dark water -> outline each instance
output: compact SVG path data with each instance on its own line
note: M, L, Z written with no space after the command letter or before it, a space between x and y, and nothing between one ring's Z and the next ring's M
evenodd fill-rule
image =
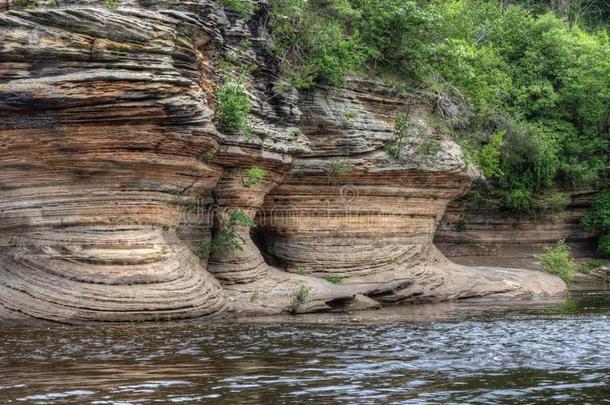
M102 404L181 403L275 404L279 403L354 404L397 403L570 403L589 404L610 403L610 295L588 292L584 297L570 299L566 302L537 304L458 304L443 306L408 307L357 314L312 316L304 318L277 319L270 323L205 323L70 327L54 326L3 327L0 331L0 403L81 403Z

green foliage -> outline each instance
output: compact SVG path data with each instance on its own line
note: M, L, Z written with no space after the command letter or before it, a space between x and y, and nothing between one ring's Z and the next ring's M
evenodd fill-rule
M217 150L213 149L209 149L205 152L204 152L200 158L200 160L204 163L208 164L212 162L215 158L217 154Z
M247 16L251 15L254 9L252 3L248 0L220 0L219 3L233 11L234 11L243 16Z
M584 274L589 274L589 273L603 265L603 262L599 260L588 260L588 261L582 264L578 269L578 271Z
M38 0L12 0L12 5L19 8L29 9L33 9L38 7L39 5L37 1Z
M331 274L324 276L324 279L330 283L335 284L340 284L343 282L343 278L339 276Z
M330 179L335 179L335 178L344 176L350 172L351 168L351 164L349 160L340 158L334 158L328 162L326 170L328 175Z
M255 291L251 293L250 297L250 301L253 302L260 300L262 298L262 294L259 291Z
M605 255L610 255L610 191L605 191L600 193L594 198L591 210L582 220L582 224L587 231L598 231L602 233L598 242L598 251Z
M255 166L248 169L242 170L240 172L242 183L244 187L249 188L260 183L266 174L264 169Z
M537 256L542 262L545 270L550 273L558 276L567 282L572 281L577 270L577 266L571 256L571 252L564 240L559 240L555 247L547 248L544 254Z
M604 191L606 192L599 193L593 200L591 211L583 218L582 223L586 230L593 231L610 231L610 191Z
M399 159L401 151L401 148L398 144L394 143L390 143L384 148L385 152L393 158L395 159Z
M479 167L488 181L489 180L501 178L503 174L501 167L502 148L504 143L503 139L506 132L501 130L491 136L489 143L483 146L476 158Z
M197 252L197 256L204 260L208 258L212 253L225 250L230 251L242 251L244 243L246 242L239 232L239 227L244 227L251 228L256 226L256 223L243 211L239 209L232 209L227 212L228 219L224 220L221 219L221 223L219 227L219 231L211 241L201 243Z
M459 220L454 223L454 228L456 232L464 232L466 229L466 225L464 220Z
M602 0L590 0L585 8L573 8L581 2L567 2L472 0L421 1L407 0L272 0L270 26L272 33L269 50L282 61L282 71L288 82L301 89L320 83L340 86L348 74L355 73L383 80L426 87L439 111L438 128L452 132L463 147L470 161L479 165L487 179L489 190L503 208L533 210L538 197L557 188L603 188L608 181L610 146L610 39L606 29L591 25L594 20L608 23L609 9L600 6ZM399 158L403 144L398 135L384 150L394 158ZM587 31L578 25L586 21ZM557 4L570 4L568 9Z
M252 103L245 91L241 83L232 79L226 78L224 85L217 90L216 94L218 102L217 111L219 129L224 132L231 133L247 132L250 128L248 117L252 108Z
M408 131L411 126L411 123L408 117L404 115L398 115L395 120L394 126L393 137L392 141L387 145L384 150L394 159L399 159Z
M115 12L118 8L118 0L105 0L106 7L111 10Z
M514 210L528 210L530 207L532 195L529 191L522 189L516 189L511 191L510 191L506 197L506 202L507 206Z
M290 312L294 314L298 312L298 311L306 302L312 289L311 287L304 285L306 284L301 283L298 288L293 291L291 295L291 301L289 306Z
M428 139L422 143L419 148L419 151L422 155L427 156L433 156L437 154L441 149L441 145L439 141L435 139Z
M606 256L610 256L610 234L606 234L601 236L598 241L598 250L601 254Z
M346 111L345 111L342 117L342 124L343 128L348 129L353 128L355 123L355 121L358 115L357 111L350 109Z

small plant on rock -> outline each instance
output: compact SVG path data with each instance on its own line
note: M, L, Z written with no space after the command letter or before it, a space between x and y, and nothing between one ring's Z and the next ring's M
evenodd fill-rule
M228 8L233 11L234 11L243 16L248 16L252 13L254 9L252 5L249 0L220 0L219 2L224 6Z
M240 174L242 183L244 187L249 188L260 183L265 175L265 170L259 167L255 166L244 170L240 170Z
M441 145L439 141L435 139L427 139L426 141L422 143L419 149L420 154L421 153L425 156L433 156L437 154L441 149Z
M33 9L38 7L38 3L37 0L13 0L12 3L13 6L26 9Z
M602 266L603 262L601 260L597 260L593 259L586 262L581 265L578 269L579 272L584 274L588 274L592 272L594 270Z
M251 228L256 226L256 223L243 211L239 209L232 209L228 211L228 219L221 226L222 230L210 241L201 243L197 252L197 256L203 260L208 258L211 253L223 250L236 251L242 251L246 241L239 233L239 227L246 227Z
M250 296L250 300L251 302L258 301L262 296L260 292L258 291L253 291Z
M334 284L340 284L343 282L343 278L337 275L330 274L328 275L327 275L323 278L328 282Z
M349 109L347 110L346 110L342 117L342 127L345 129L353 128L355 124L355 121L358 116L357 110Z
M204 152L200 158L200 160L204 163L208 164L212 162L215 158L217 154L217 151L214 149L209 149L205 152Z
M555 246L551 248L547 248L545 253L535 257L542 261L545 270L550 273L558 276L567 282L572 281L577 270L577 266L571 256L571 252L569 247L564 240L559 240Z
M300 284L298 288L294 290L291 296L291 300L289 308L291 313L296 314L303 305L307 300L312 288L304 284Z
M115 11L118 9L118 0L105 0L105 3L108 9Z
M340 158L336 158L329 161L326 168L327 174L329 178L329 182L339 177L345 176L351 169L351 164L349 160Z
M466 225L464 220L459 220L454 223L454 228L456 232L464 232L466 229Z
M398 115L395 120L395 126L392 141L386 145L385 150L391 157L395 159L399 159L402 150L404 146L404 142L410 125L410 122L407 116L403 115Z
M219 130L230 133L249 132L250 128L248 117L252 108L252 103L243 86L240 82L232 79L227 79L224 85L218 89L216 94L218 101L217 114L218 118Z

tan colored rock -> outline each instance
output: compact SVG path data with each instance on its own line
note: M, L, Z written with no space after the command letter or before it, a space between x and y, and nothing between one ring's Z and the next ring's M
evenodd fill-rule
M449 202L465 193L470 183L459 147L444 135L433 132L425 122L431 106L423 95L399 93L376 83L353 78L344 89L317 88L300 98L296 91L280 92L273 59L263 50L259 17L249 21L209 0L167 1L122 0L115 12L94 1L62 0L61 7L26 10L11 9L0 13L0 318L36 318L61 322L172 319L207 316L223 312L241 315L327 311L364 299L359 294L384 304L481 298L526 298L560 295L566 286L557 278L544 273L490 268L470 268L451 263L434 248L433 237ZM241 77L254 107L249 117L252 129L248 134L222 134L215 128L215 90L226 73L218 68L217 60L227 56L258 68ZM240 209L259 224L254 240L246 226L236 229L243 243L241 249L216 251L208 258L195 256L202 244L219 237L229 211ZM409 128L398 157L391 157L384 149L394 138L394 122L399 114L409 117ZM261 183L245 186L242 174L250 167L261 167L266 173ZM255 44L250 49L237 51L244 38Z
M492 210L467 209L463 201L454 201L449 205L436 233L434 242L446 256L460 263L467 264L473 263L502 265L510 267L540 268L540 262L534 256L544 252L544 248L553 246L558 240L564 239L571 248L575 258L595 256L597 234L585 231L580 224L582 218L589 211L594 192L573 192L568 205L562 213L539 218L517 217L503 215Z
M222 171L201 162L198 157L207 149L218 147L204 83L211 81L205 66L213 51L213 43L220 38L217 28L208 24L217 7L207 2L193 2L172 11L163 6L142 8L137 1L121 2L121 9L114 13L98 2L80 2L77 7L0 12L0 225L2 248L0 255L0 308L30 317L60 321L107 321L195 317L216 313L224 307L224 295L219 284L175 235L184 207L195 202L199 194L214 188Z

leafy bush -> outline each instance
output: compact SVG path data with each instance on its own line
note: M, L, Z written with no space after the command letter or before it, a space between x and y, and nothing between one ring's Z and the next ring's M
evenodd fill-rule
M249 188L260 183L266 174L264 169L255 166L245 170L240 171L242 183L244 187Z
M211 241L205 242L200 244L197 254L202 260L207 259L212 253L224 250L233 251L242 251L246 241L239 233L239 227L246 227L251 228L256 226L256 223L243 211L239 209L232 209L228 211L228 219L220 224L218 233Z
M19 8L30 9L37 8L38 4L37 0L12 0L12 5Z
M533 210L537 200L548 191L567 187L578 188L605 187L609 168L610 140L607 135L610 126L610 39L605 27L588 26L588 32L581 28L575 15L587 15L588 24L595 19L583 11L579 14L555 6L561 2L526 1L462 0L420 2L413 0L273 0L270 7L272 38L268 50L283 61L282 71L287 81L299 88L306 88L318 83L341 85L347 74L356 73L395 83L425 87L439 106L440 128L453 132L473 162L479 165L487 178L489 189L504 208ZM384 148L392 158L399 158L402 145L398 136ZM594 15L608 19L609 13L593 4L586 10L603 10Z
M428 139L422 143L419 148L419 152L425 156L432 156L437 154L441 149L441 145L439 141L435 139Z
M334 158L328 162L326 170L330 180L340 177L344 176L350 172L351 168L351 164L349 160L341 158Z
M557 242L556 247L548 248L544 254L537 256L542 262L545 270L550 273L558 276L567 282L572 281L577 270L577 266L571 256L571 251L563 239Z
M232 79L227 79L222 87L219 88L216 93L218 101L217 112L219 127L221 131L231 133L246 132L250 129L248 117L252 108L252 103L240 82Z
M342 283L343 279L342 277L335 275L329 274L324 277L324 279L330 283L334 284L338 284Z
M220 0L219 3L243 16L251 15L253 11L253 7L252 3L248 0Z
M517 189L509 192L506 198L506 203L509 208L516 210L525 210L529 209L531 202L532 195L529 191L521 189Z
M306 302L312 289L311 287L304 285L306 284L301 283L297 289L295 289L291 295L291 300L289 308L291 313L295 314Z
M113 11L117 10L118 8L118 0L105 0L106 7Z
M398 159L402 150L404 146L404 142L409 130L411 123L408 117L404 115L398 115L395 120L394 126L393 137L392 141L387 145L386 144L385 150L389 155L395 159Z
M598 241L598 252L599 252L604 255L609 256L610 256L610 234L605 234L600 237Z
M582 220L582 224L587 231L601 231L602 234L598 242L598 251L605 255L610 255L610 191L605 191L600 193L594 198L591 210Z

